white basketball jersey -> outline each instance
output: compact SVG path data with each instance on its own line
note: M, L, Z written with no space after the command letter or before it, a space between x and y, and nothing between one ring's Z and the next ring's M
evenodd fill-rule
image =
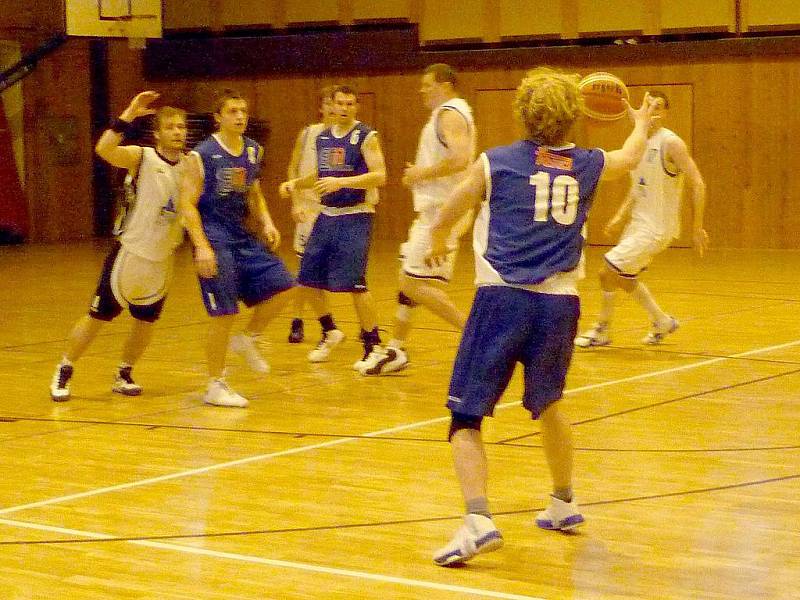
M171 163L156 152L153 148L143 146L142 159L135 181L135 202L122 225L119 240L124 247L132 253L152 261L165 261L183 240L183 227L177 212L177 204L179 193L179 174L181 163Z
M476 139L474 122L472 110L466 101L460 98L454 98L443 103L433 110L429 119L420 135L415 162L417 166L427 168L440 162L447 157L448 149L445 145L438 130L438 120L442 112L448 110L456 111L466 120L471 140L471 149L470 164L475 157ZM418 183L413 187L414 211L421 212L439 206L445 201L454 187L464 179L465 171L450 175L426 180Z
M316 140L320 133L327 127L322 123L317 123L306 126L303 130L301 140L301 148L300 157L297 168L296 177L302 177L311 173L316 173L317 166L316 145ZM296 195L295 200L308 210L314 210L318 211L320 208L319 196L311 189L300 189L295 192Z
M676 137L675 133L665 128L661 128L647 140L647 150L635 170L631 172L632 183L630 193L634 201L632 209L631 224L635 227L642 227L660 238L671 239L678 237L680 233L680 207L683 177L681 173L672 171L666 161L664 145L669 138Z

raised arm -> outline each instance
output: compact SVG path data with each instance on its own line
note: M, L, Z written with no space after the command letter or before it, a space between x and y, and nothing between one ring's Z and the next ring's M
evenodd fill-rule
M708 246L708 236L703 226L706 194L706 185L703 178L684 141L676 136L671 136L666 143L666 159L678 168L679 172L685 173L688 192L693 212L693 241L695 251L702 257Z
M113 166L126 169L134 173L138 170L142 155L142 147L134 145L121 146L125 131L136 118L155 113L154 109L150 108L150 104L158 98L159 94L153 91L146 91L140 93L133 98L128 106L110 128L105 131L97 142L95 149L98 156Z
M463 115L454 110L444 110L438 116L438 130L447 151L444 159L428 167L422 167L407 163L402 180L403 184L408 187L425 180L451 175L462 171L468 167L473 157L473 150L472 137L469 125Z
M633 130L625 141L620 149L606 152L604 169L601 178L606 180L619 178L635 168L646 150L647 134L655 106L648 94L646 94L639 109L635 110L629 106L628 113L634 124Z

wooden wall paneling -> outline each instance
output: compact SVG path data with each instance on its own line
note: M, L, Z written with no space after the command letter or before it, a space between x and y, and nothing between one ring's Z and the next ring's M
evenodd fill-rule
M746 31L793 30L800 30L800 3L795 0L740 0L741 6L742 29Z
M705 0L701 2L694 0L660 0L660 26L662 31L668 33L675 32L736 31L736 0Z
M358 22L391 21L392 20L411 20L411 4L409 0L352 0L352 9L353 19Z
M316 0L312 3L305 0L286 0L285 7L286 22L290 25L307 24L333 24L338 22L339 18L339 0Z
M563 9L561 0L555 0L548 2L535 3L528 0L499 0L500 36L505 39L524 38L555 38L566 37L563 20Z
M211 28L214 23L212 17L214 4L214 0L164 0L163 27L166 30L174 29L179 30L206 29Z
M483 0L464 0L458 3L454 3L450 0L425 0L423 8L420 37L423 43L454 41L482 41L484 31L483 22L484 11Z
M93 236L92 169L93 143L90 132L90 67L89 40L73 39L53 54L40 62L34 73L23 82L25 131L26 182L25 191L30 207L32 241L54 241L84 238Z
M641 33L645 28L645 3L640 0L606 0L600 3L593 0L578 0L578 32L583 35L624 34L634 34Z
M732 63L703 63L690 66L682 75L694 84L695 100L695 114L694 157L706 181L707 189L706 227L712 244L733 247L747 246L749 231L759 228L759 214L748 215L745 208L750 202L758 183L751 179L750 170L753 131L766 126L771 129L770 121L751 112L752 77L770 77L768 71L757 68L751 71L744 61Z
M741 100L749 105L745 110L749 117L749 130L746 142L748 160L737 160L738 170L747 172L746 177L740 177L736 170L730 173L735 192L743 196L744 244L748 247L779 248L789 247L800 231L797 207L800 196L800 186L796 175L800 170L800 154L794 150L800 121L796 109L800 102L800 86L797 81L797 62L779 58L763 65L746 65L752 76L746 78L748 90ZM768 68L769 77L760 76L759 72ZM734 153L741 154L742 148L731 148ZM776 94L776 82L780 90Z
M800 102L794 76L800 62L795 55L782 55L685 59L691 48L677 43L674 59L593 61L566 53L562 61L549 61L583 73L607 69L622 77L632 88L649 85L690 84L693 89L693 154L709 186L706 225L714 245L731 247L800 248L794 198L800 197L799 182L789 175L800 170L800 154L782 150L791 147L791 141L800 135L800 124L793 110ZM265 190L278 183L284 175L291 144L300 127L315 117L313 106L318 85L350 78L317 74L309 77L246 80L255 87L258 116L269 119L272 131L267 164L264 170ZM419 73L391 73L353 79L366 92L374 93L375 127L379 130L391 178L398 179L405 161L413 159L418 133L426 114L416 95ZM491 98L491 90L505 90L509 100L525 69L481 68L476 66L459 74L465 98L474 105L481 147L502 142L504 130L513 138L513 121L498 109L502 99ZM67 220L63 215L50 216L47 205L51 191L43 181L47 168L38 152L43 140L26 131L26 159L32 206L37 209L32 225L39 239L43 239L52 219ZM404 236L411 209L404 209L407 192L400 185L385 190L385 207L379 217L381 235ZM26 128L54 104L48 93L60 98L60 90L46 88L50 71L40 71L48 76L33 74L26 85ZM208 107L190 105L205 98L216 83L187 78L152 82L147 87L178 90L175 95L186 96L185 107L207 111ZM111 92L119 107L136 85L125 88L126 73L140 75L128 62L112 69ZM86 161L90 161L90 148L86 147ZM117 61L118 54L111 52L111 61ZM444 58L432 55L431 62ZM310 103L310 110L299 108Z
M270 26L274 25L275 19L274 3L261 0L219 0L221 5L221 22L223 26L228 28Z
M475 116L479 152L500 145L510 144L521 137L521 131L512 115L512 105L515 94L515 89L482 89L477 90L473 107Z
M406 163L414 163L418 135L428 116L428 111L423 105L418 91L421 74L416 73L389 75L372 81L375 100L375 112L373 126L377 129L387 168L387 183L381 191L381 203L378 208L376 219L376 239L389 239L400 240L405 238L412 219L412 199L410 191L402 185L401 179Z

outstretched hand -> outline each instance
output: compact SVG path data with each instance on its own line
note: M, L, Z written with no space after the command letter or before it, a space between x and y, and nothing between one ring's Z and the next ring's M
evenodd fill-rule
M629 104L627 100L623 99L627 107L629 117L634 124L641 121L645 121L649 125L656 119L661 117L654 117L654 114L658 107L657 99L652 97L649 93L646 93L639 108L635 109Z
M127 121L132 121L137 118L148 115L155 114L156 108L151 108L151 104L160 97L160 93L150 90L138 93L131 101L129 105L122 114L120 118Z

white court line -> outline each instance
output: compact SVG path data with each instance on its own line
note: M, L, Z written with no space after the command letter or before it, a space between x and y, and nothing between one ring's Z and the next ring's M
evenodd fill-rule
M156 477L100 488L88 491L0 509L0 516L25 510L133 488L190 476L202 474L222 469L334 446L365 438L378 437L439 423L450 422L450 415L371 432L355 437L347 437L271 453L267 453ZM723 357L719 357L685 365L588 385L566 390L563 395L568 395L697 368L725 361L800 345L800 339L785 343L756 349ZM496 410L500 410L521 405L521 400L497 405Z
M146 540L129 540L125 543L166 550L277 567L402 585L421 588L462 593L484 597L514 600L544 600L539 598L417 580L383 575L365 572L271 559ZM149 484L211 471L231 466L328 447L360 439L351 437L242 459L154 478L109 487L0 510L0 515L22 510ZM724 361L800 345L800 340L786 343L695 363L567 390L564 394L573 394L581 392L706 366ZM94 539L115 539L109 535L10 520L0 518L0 523L11 526L65 534ZM449 417L442 417L369 433L361 437L375 437L436 423L449 421ZM497 409L518 406L520 401L498 404Z
M268 566L345 577L433 590L445 591L476 596L509 600L544 600L542 598L427 581L317 565L264 558L248 555L210 550L203 548L145 540L124 540L125 543L159 549ZM113 540L115 537L104 534L4 519L0 519L0 524L16 527L101 540Z

